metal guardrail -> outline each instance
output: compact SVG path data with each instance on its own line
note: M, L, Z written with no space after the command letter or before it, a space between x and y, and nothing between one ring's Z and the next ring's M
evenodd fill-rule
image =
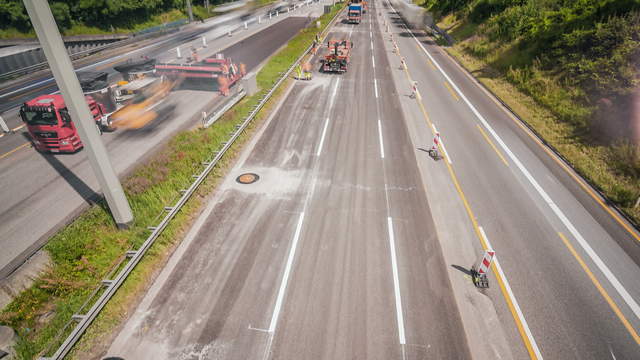
M240 125L236 125L236 129L231 136L229 140L223 143L223 147L219 150L214 152L214 158L202 164L206 166L200 173L193 176L195 180L187 189L181 190L182 195L175 204L164 208L167 213L159 224L148 228L152 232L137 250L127 251L123 262L129 259L124 266L118 273L115 278L102 280L101 286L95 289L91 296L95 296L104 286L105 290L102 294L86 313L73 315L71 321L79 321L76 326L53 355L49 357L40 357L39 360L59 360L64 358L71 350L103 308L116 292L170 222L172 220L226 153L280 86L289 76L302 59L310 53L313 47L309 46L303 53L280 77L254 107ZM338 12L330 22L322 33L323 38L328 30L335 22L341 12ZM83 306L87 304L89 300Z
M216 109L209 114L203 113L202 124L203 128L207 128L217 121L220 117L241 100L245 97L246 93L245 89L242 89L239 91L226 101L224 105L218 109Z

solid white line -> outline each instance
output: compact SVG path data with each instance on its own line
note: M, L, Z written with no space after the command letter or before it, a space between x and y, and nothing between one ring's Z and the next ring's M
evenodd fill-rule
M499 275L503 281L506 290L515 309L519 319L530 342L534 352L539 360L543 360L541 353L522 312L506 277L500 265L498 260L497 255L494 255L493 263L494 263L499 274ZM485 232L481 226L478 226L480 232L482 236L486 242L488 247L495 250L491 244Z
M400 293L399 280L396 255L394 234L393 227L392 218L387 216L389 239L390 251L391 255L392 269L394 285L394 291L395 299L399 341L402 346L406 344L404 324L401 297Z
M324 127L321 137L321 138L317 151L316 156L320 156L321 154L325 138L329 123L330 118L328 117L327 116Z
M563 223L576 240L591 259L616 290L637 318L640 319L640 306L632 297L625 288L579 232L546 192L539 184L526 168L513 153L474 106L445 72L439 64L416 38L412 35L415 41L457 92L467 105L511 159L556 215Z
M440 140L440 144L443 150L444 154L446 157L449 164L452 164L452 162L451 158L448 153L444 144L444 142L441 137Z
M385 158L384 151L384 147L382 131L381 122L378 118L379 141L380 143L380 150L381 158L383 159Z
M374 79L374 85L375 93L375 97L378 98L379 96L378 97L377 81L378 80Z
M329 105L328 110L331 111L334 101L335 97L337 93L337 89L339 85L341 78L338 78L335 85L331 96Z
M374 55L371 56L373 66L375 69L375 60L373 56Z
M296 249L300 235L301 230L305 213L303 211L300 215L287 261L284 272L277 298L272 317L270 325L268 331L272 333L275 331L277 324L279 315L284 297L291 269L295 255Z

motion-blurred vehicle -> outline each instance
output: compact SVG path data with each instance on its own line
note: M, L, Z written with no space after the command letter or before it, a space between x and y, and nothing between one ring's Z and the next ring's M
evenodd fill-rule
M246 73L244 64L237 65L229 58L224 58L224 54L217 54L212 57L206 58L196 62L182 64L168 63L160 63L155 65L156 75L160 75L176 81L180 81L183 86L201 90L218 91L224 96L229 95L231 86L240 80Z

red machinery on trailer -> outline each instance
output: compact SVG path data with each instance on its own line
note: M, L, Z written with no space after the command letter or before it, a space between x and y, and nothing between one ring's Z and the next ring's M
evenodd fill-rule
M218 91L225 96L229 94L231 86L242 78L246 74L244 64L237 65L228 58L225 59L222 54L218 54L214 57L206 58L201 61L187 64L180 64L164 63L155 65L156 74L172 78L180 78L184 80L183 85L196 84L200 89Z
M323 64L322 68L323 72L340 72L338 73L346 72L350 61L350 55L353 44L351 41L345 40L330 40L327 44L328 52L322 60Z

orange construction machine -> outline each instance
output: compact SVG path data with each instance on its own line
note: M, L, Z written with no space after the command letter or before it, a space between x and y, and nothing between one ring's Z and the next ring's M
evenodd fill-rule
M322 68L323 72L337 72L339 73L346 72L350 61L351 50L353 46L353 42L346 40L330 40L327 44L328 52L322 60L323 65Z
M218 91L225 96L229 94L231 86L242 78L245 74L245 69L244 64L236 65L229 58L225 59L222 54L218 54L214 57L206 58L201 61L185 64L180 64L164 63L155 65L156 74L165 76L171 78L181 78L185 81L181 84L187 86L191 84L204 85L204 89Z

